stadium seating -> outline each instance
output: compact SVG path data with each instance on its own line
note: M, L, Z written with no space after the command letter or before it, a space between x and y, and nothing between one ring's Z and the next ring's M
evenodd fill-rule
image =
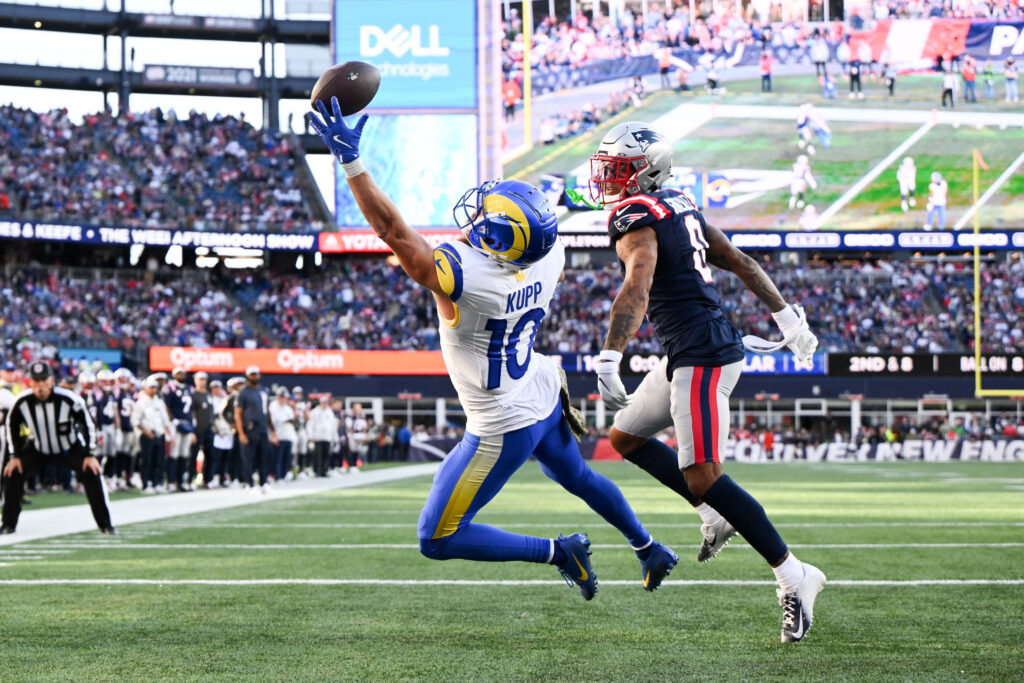
M0 110L0 213L23 220L102 223L131 227L145 226L211 230L302 232L311 230L308 198L304 197L296 176L296 161L287 138L279 133L258 130L234 116L213 117L192 113L186 119L158 110L115 118L105 113L87 116L81 124L71 123L65 109L39 113L4 105Z
M274 347L360 349L438 349L436 322L432 298L384 259L338 261L314 274L300 276L246 272L220 283L186 279L150 283L136 274L124 279L89 279L70 271L29 269L0 280L0 289L10 303L0 326L4 338L68 345L130 349L151 344L195 346L241 346L254 343ZM804 305L824 351L880 353L937 353L971 351L973 318L972 269L965 263L856 262L836 263L817 262L796 266L762 261L787 299ZM538 350L550 353L597 353L603 344L609 309L621 278L614 269L569 269L536 342ZM1024 263L1016 260L984 266L983 351L988 352L1024 352ZM723 309L742 332L771 337L777 332L768 311L734 275L719 272L717 278ZM631 353L654 354L662 350L646 323L627 349ZM242 307L256 315L257 330L245 322Z
M6 340L7 350L27 360L36 356L53 357L46 347L68 346L130 350L156 344L196 346L244 346L247 342L269 344L270 340L256 335L243 321L241 309L218 287L205 281L176 279L168 282L153 281L138 274L122 279L110 277L95 279L51 268L44 269L26 268L9 277L0 277L0 290L6 302L0 324L0 337Z
M2 337L65 346L114 347L128 350L153 344L209 347L255 344L274 347L360 349L439 349L432 297L384 259L336 261L313 275L242 273L222 282L178 279L151 283L137 274L123 279L89 279L70 271L29 269L0 280L0 290L11 304L0 324ZM762 261L788 300L804 305L824 352L933 353L970 351L973 337L972 270L965 263L855 262L792 265ZM609 310L622 278L614 269L568 269L535 347L546 353L597 353L603 344ZM992 353L1024 352L1024 262L1017 260L984 266L983 351ZM734 275L719 272L716 277L725 311L741 331L768 337L777 334L768 310ZM628 353L655 354L662 349L646 323L628 348ZM246 323L243 308L259 319Z

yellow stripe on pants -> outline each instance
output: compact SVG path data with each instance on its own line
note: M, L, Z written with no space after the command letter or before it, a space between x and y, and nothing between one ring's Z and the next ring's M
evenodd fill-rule
M481 439L476 452L461 475L450 496L432 538L438 539L455 533L462 519L480 487L499 458L503 444L503 435L487 439Z

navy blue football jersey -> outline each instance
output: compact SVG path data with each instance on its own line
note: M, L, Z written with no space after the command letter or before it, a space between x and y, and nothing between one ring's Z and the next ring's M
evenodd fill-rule
M172 418L178 421L177 428L179 432L186 433L194 432L192 412L192 397L190 388L175 381L169 381L163 389L163 397Z
M116 401L110 393L103 392L95 398L96 420L96 424L101 428L106 427L115 423Z
M135 398L131 392L126 391L119 389L118 394L115 398L120 416L120 427L122 432L131 433L134 429L131 423L131 417L135 403Z
M721 299L705 256L709 244L705 236L706 225L702 214L685 195L673 189L662 189L648 194L631 197L621 202L609 215L608 230L613 244L626 233L648 227L653 229L657 237L658 255L647 311L648 318L669 358L669 377L677 366L720 366L742 360L744 356L741 337L721 311ZM626 266L620 261L623 272Z

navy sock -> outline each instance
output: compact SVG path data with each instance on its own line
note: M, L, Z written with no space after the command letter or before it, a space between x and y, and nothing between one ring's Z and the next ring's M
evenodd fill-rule
M703 496L703 500L722 515L748 542L757 551L773 566L782 560L788 550L786 545L768 518L762 506L747 492L730 479L727 475L721 475Z
M667 445L655 438L650 438L644 445L623 455L624 459L632 462L648 473L664 485L676 492L693 505L697 505L697 497L692 494L687 485L683 474L679 467L677 453Z
M464 526L451 535L438 539L420 539L420 550L427 558L440 560L457 559L498 562L511 561L520 561L540 563L546 563L551 551L550 539L514 534L485 524L471 523ZM556 542L556 556L558 547Z
M556 540L554 543L554 551L551 563L556 566L560 566L568 560L568 554Z

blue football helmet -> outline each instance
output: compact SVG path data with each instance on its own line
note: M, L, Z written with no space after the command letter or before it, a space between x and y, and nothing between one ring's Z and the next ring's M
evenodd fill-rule
M466 192L453 208L456 225L465 231L471 247L502 265L525 267L538 261L550 251L557 239L557 218L546 195L529 183L513 180L487 182Z

